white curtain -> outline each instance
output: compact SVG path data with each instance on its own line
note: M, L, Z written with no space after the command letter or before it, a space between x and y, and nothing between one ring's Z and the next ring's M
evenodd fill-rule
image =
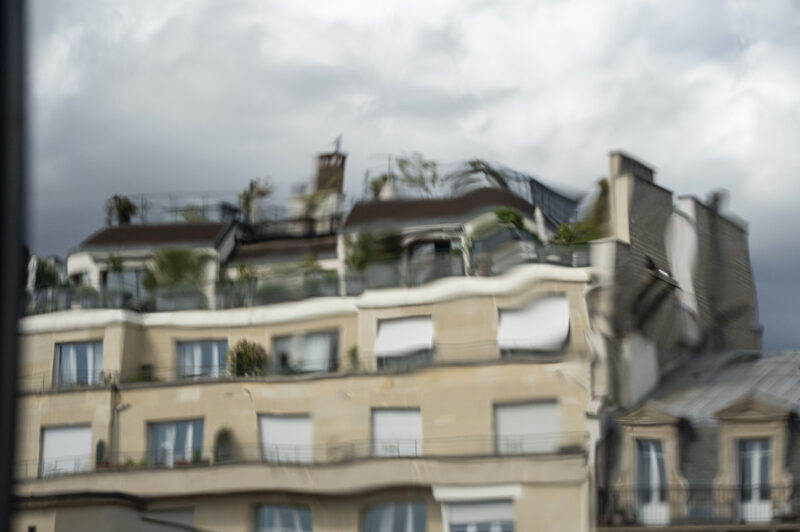
M290 344L289 362L292 369L295 370L302 369L303 365L304 337L301 335L295 335L291 337Z
M406 504L406 530L403 532L414 532L414 526L413 513L412 504Z
M94 352L94 347L92 343L89 343L86 347L86 353L87 375L87 384L91 385L95 383Z
M75 384L77 381L77 358L76 349L73 344L69 344L62 347L61 360L62 367L61 368L61 375L63 380L63 384Z
M418 512L424 512L424 508L419 508L420 503L403 502L399 502L375 506L371 508L366 512L364 524L364 532L423 532L415 527L415 505ZM417 515L416 521L420 521L424 522L424 513ZM401 518L405 518L405 525L402 530L398 528L402 522Z
M93 361L95 374L94 374L92 383L95 383L99 381L99 375L103 368L102 359L102 343L98 343L93 345Z
M189 374L193 376L198 376L202 374L202 343L195 343L193 346L193 353L192 368Z
M378 532L393 532L394 516L396 505L393 504L384 506L382 509L381 514L381 518Z
M165 426L164 435L164 440L159 443L160 450L163 450L164 461L164 465L168 467L174 467L174 451L176 436L176 424L170 424Z
M193 460L193 433L194 423L192 422L187 423L186 434L184 445L184 460L189 461Z
M321 372L328 371L330 367L330 359L332 347L332 337L328 334L310 334L305 337L303 358L300 366L302 371L313 372Z
M212 349L212 367L210 371L211 377L216 378L219 376L219 342L213 342L211 347Z

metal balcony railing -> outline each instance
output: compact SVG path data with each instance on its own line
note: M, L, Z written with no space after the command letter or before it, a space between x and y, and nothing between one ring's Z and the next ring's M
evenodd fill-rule
M360 366L352 368L350 359L340 360L337 351L333 353L325 369L305 370L300 367L285 367L272 360L260 375L236 375L229 366L226 354L222 353L219 365L203 365L186 368L175 362L175 353L163 358L174 362L157 364L149 363L134 365L122 372L105 369L97 371L93 379L86 379L84 374L73 382L60 381L49 371L23 374L18 377L18 392L23 393L38 393L56 391L107 389L113 384L154 383L174 383L191 384L196 382L245 380L250 381L262 380L267 382L290 379L303 379L332 374L345 375L355 373L374 372L374 375L407 373L438 365L457 364L462 360L505 361L509 363L530 362L552 362L560 360L569 355L569 343L560 350L551 352L529 351L517 351L509 353L501 349L496 341L472 341L468 342L436 342L434 349L414 352L404 356L397 356L375 359L375 369L367 369Z
M599 525L607 527L630 526L670 526L689 525L787 522L800 523L800 486L741 485L737 486L687 486L633 487L618 489L602 489L598 491L598 507Z
M106 287L100 289L69 286L45 289L26 295L25 312L30 315L77 309L125 309L141 312L159 312L189 310L245 308L310 299L320 297L357 296L367 290L423 286L441 278L466 276L463 258L457 254L420 257L406 261L382 262L371 264L363 271L349 271L341 278L337 271L303 272L284 274L274 274L246 283L223 283L205 286L164 287L149 292L138 286ZM488 265L474 259L472 276L501 276L514 266L527 263L542 263L573 267L589 266L589 250L586 246L570 247L550 247L537 248L529 255L490 256Z
M263 464L304 467L328 464L338 464L362 460L473 458L477 459L494 457L579 455L586 452L588 436L585 432L564 432L555 434L540 434L499 437L488 435L434 438L380 439L353 440L313 446L260 444L232 445L221 448L160 449L156 451L124 452L111 462L97 463L91 455L66 456L50 459L17 462L16 477L21 480L45 479L70 475L102 473L113 471L159 470L195 467L211 467L235 464Z

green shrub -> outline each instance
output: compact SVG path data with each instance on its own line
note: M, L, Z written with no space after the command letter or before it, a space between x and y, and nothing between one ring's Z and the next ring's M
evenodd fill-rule
M228 352L229 370L232 375L241 376L259 376L264 375L268 357L267 353L264 347L257 343L246 340L239 340Z

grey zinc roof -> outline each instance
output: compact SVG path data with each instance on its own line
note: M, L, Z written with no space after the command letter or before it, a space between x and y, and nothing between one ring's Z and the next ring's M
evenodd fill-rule
M651 397L650 403L666 412L695 421L713 422L715 413L751 395L768 402L800 411L800 351L784 351L767 354L737 351L735 352L709 353L698 356L679 369L667 375Z

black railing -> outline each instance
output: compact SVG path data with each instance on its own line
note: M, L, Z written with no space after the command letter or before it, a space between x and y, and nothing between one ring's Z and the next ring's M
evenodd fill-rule
M651 486L598 490L598 513L600 526L635 526L721 524L784 522L800 523L800 485L774 486L765 485L749 486Z
M52 478L59 476L117 471L151 470L241 464L266 464L292 466L310 466L373 459L428 459L466 457L473 458L514 456L575 455L585 453L588 437L585 432L564 432L551 434L518 435L503 437L489 435L430 438L408 438L352 440L312 446L294 445L253 444L247 445L232 444L223 448L197 448L135 452L122 452L111 462L97 463L91 455L65 456L52 459L17 462L16 471L18 479Z
M75 309L125 309L140 312L161 312L189 310L244 308L297 301L320 297L357 296L367 290L390 288L419 287L442 278L466 276L462 255L449 254L439 256L418 258L405 261L380 262L371 264L361 271L349 271L342 276L335 270L315 272L280 274L276 273L244 283L234 282L193 286L164 287L149 291L135 287L107 287L98 289L86 286L67 286L40 290L27 295L26 314L40 314ZM514 260L493 264L474 261L472 276L496 276L519 264L540 263L576 267L589 266L589 253L587 247L538 247L530 257L515 256Z

